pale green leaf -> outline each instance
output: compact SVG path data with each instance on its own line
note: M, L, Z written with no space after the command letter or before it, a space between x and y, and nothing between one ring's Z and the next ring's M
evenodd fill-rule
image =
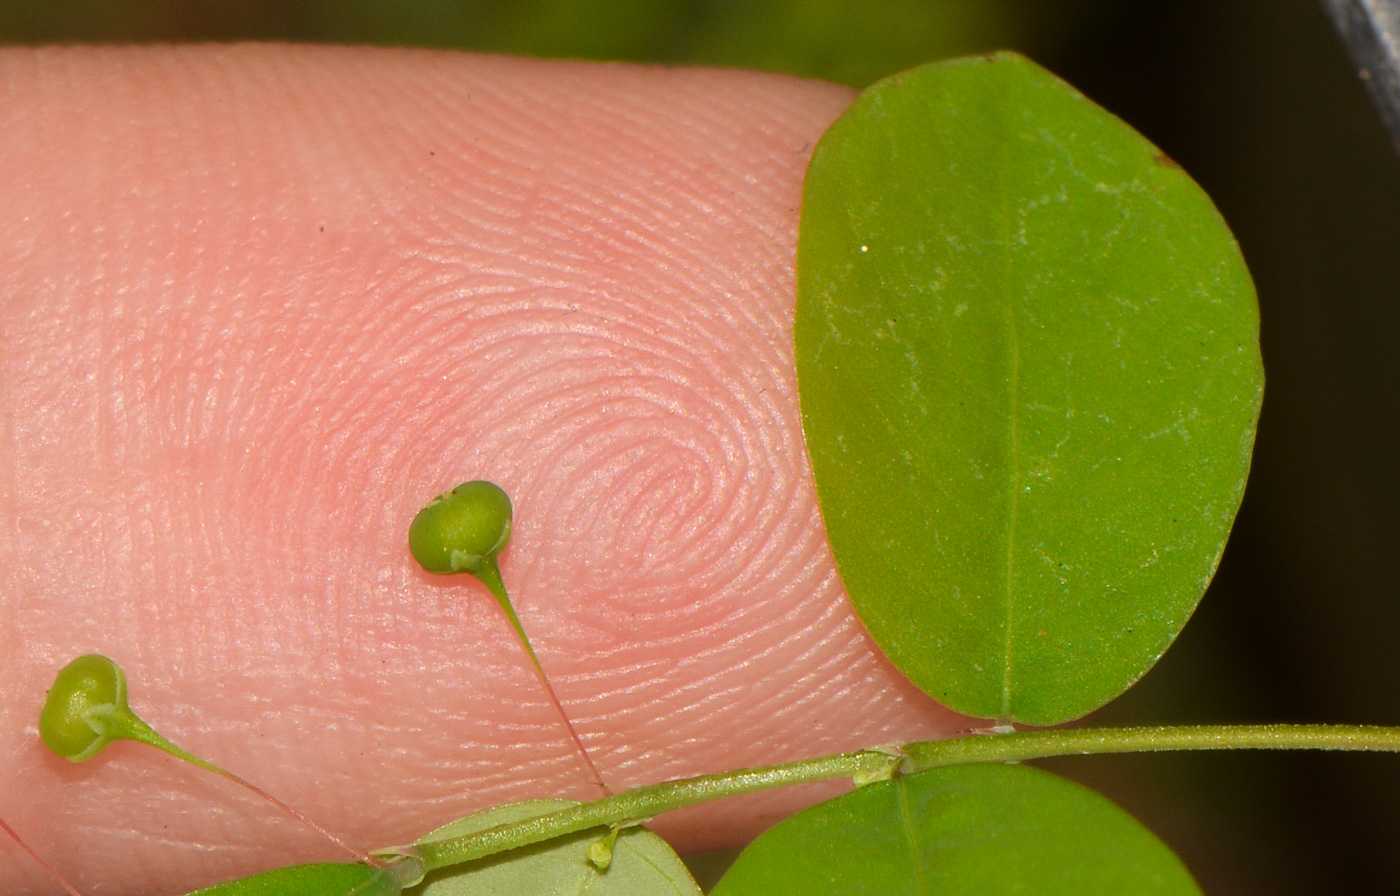
M711 896L1002 896L1199 896L1199 889L1174 853L1124 811L1094 791L1031 767L987 764L941 768L864 787L784 820L751 844L717 886Z
M588 862L589 847L603 838L602 831L586 832L549 841L433 873L417 893L421 896L507 896L512 893L533 896L701 896L701 892L677 854L659 836L638 826L621 831L613 847L611 861L604 872ZM497 807L455 821L424 836L419 843L465 836L494 826L530 819L578 804L568 800L534 800Z
M867 90L819 142L807 173L799 237L796 357L802 413L823 516L843 581L863 622L894 663L920 687L955 709L979 717L1046 725L1077 718L1117 696L1152 666L1185 624L1214 572L1243 492L1262 392L1255 295L1236 243L1210 201L1179 167L1133 130L1024 57L1001 55L933 65L903 73Z

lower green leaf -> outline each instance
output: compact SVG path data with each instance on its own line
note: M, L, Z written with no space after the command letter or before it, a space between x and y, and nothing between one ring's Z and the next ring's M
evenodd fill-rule
M805 811L775 826L749 846L713 891L711 896L769 896L790 893L806 896L964 896L1031 893L1040 896L1199 896L1200 890L1175 854L1129 814L1098 793L1043 771L1020 765L983 764L940 768L868 786Z
M195 891L186 896L397 896L401 891L398 881L389 871L360 864L338 863L318 863L291 866Z
M678 854L659 836L641 827L629 827L619 832L610 849L601 850L610 861L598 862L599 845L607 838L596 830L560 838L433 873L419 892L420 896L496 896L519 893L539 896L703 896ZM579 804L566 800L535 800L495 807L451 823L418 840L421 844L469 835L498 825L524 821ZM590 861L590 848L594 849L594 861Z

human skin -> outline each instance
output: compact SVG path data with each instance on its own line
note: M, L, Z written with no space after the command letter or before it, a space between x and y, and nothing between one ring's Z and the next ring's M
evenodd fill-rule
M190 48L6 50L0 54L0 649L7 667L0 707L0 814L80 889L92 894L171 894L279 864L344 857L332 845L229 784L137 744L119 744L81 766L47 755L36 734L37 713L57 668L83 652L104 652L127 669L133 708L175 742L271 791L364 849L405 842L450 819L508 800L599 795L501 610L476 581L425 574L406 551L407 522L432 495L466 479L491 478L514 496L515 535L500 564L525 628L591 757L612 789L958 731L970 725L914 690L879 653L852 614L828 551L801 436L792 353L793 261L802 175L813 144L853 97L844 87L755 73L542 62L423 51L244 46ZM735 845L838 786L816 786L688 810L654 824L683 851ZM59 891L15 846L0 840L0 876L9 895Z

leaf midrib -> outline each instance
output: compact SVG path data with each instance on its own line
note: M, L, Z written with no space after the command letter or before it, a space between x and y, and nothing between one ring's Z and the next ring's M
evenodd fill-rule
M1015 304L1006 287L1009 280L1010 212L1004 174L1006 167L1005 158L1010 138L1005 133L999 143L999 153L1003 158L997 168L997 207L1002 230L1000 244L1007 259L997 267L1003 287L1001 291L1005 303L1010 362L1007 399L1008 425L1008 460L1010 467L1006 533L1006 561L1004 573L1004 598L1005 606L1002 666L1001 703L998 724L1008 724L1011 720L1012 670L1015 601L1013 586L1015 567L1015 550L1019 509L1021 470L1019 460L1017 397L1019 388L1020 353ZM1004 97L998 123L1004 130L1007 124L1005 113L1007 106Z

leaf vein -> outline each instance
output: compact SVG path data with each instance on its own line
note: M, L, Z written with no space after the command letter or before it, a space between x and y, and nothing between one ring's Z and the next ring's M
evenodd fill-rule
M894 780L904 834L909 844L914 883L919 896L929 896L930 891L924 876L924 863L914 825L914 821L907 797L906 778L898 777Z

